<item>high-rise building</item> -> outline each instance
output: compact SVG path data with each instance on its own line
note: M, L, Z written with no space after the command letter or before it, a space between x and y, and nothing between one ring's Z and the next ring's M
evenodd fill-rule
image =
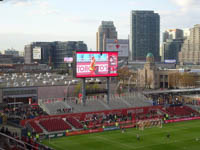
M162 48L161 59L162 61L169 60L176 60L177 63L178 60L178 54L181 49L183 42L183 38L184 38L183 34L183 30L179 29L168 29L170 30L166 30L163 34L163 39Z
M87 45L82 41L69 41L65 42L55 42L55 49L54 56L52 57L54 65L54 66L58 67L63 64L64 64L64 58L67 57L73 57L73 52L78 51L87 51Z
M8 49L4 51L5 56L6 55L10 55L18 57L19 55L19 51L18 51L14 49Z
M105 51L106 47L106 40L109 39L117 39L117 32L115 27L113 21L102 21L101 25L99 26L98 31L96 34L96 47L97 51Z
M186 29L183 29L184 34L184 38L186 38L190 36L190 29L188 28L184 28Z
M54 42L34 42L30 44L25 46L25 57L24 55L25 60L25 64L31 64L36 62L42 64L47 64L55 66L53 67L58 67L63 64L64 64L64 58L67 57L72 57L74 51L87 51L87 45L82 41L73 41L61 42L58 41Z
M134 61L138 61L139 60L144 61L146 60L146 56L149 52L153 54L154 56L155 61L160 61L159 48L160 50L160 17L158 13L154 13L154 11L131 11L131 15L130 20L131 18L130 35L130 59Z
M182 45L183 45L184 40L183 38L181 39L167 39L166 42L164 42L162 46L163 46L162 49L163 49L163 53L161 57L162 57L162 61L164 62L166 60L176 60L177 63L178 61L178 54L181 50Z
M180 52L179 53L179 60L180 64L200 64L200 24L195 25L193 28L190 29L190 34L184 41L184 43L182 47Z
M31 64L36 62L42 64L48 64L50 59L52 59L54 48L55 50L54 46L55 47L53 43L54 42L34 42L28 45L25 45L25 57L24 55L25 64Z
M170 30L166 30L163 34L163 42L166 42L167 39L172 39L170 40L175 39L183 39L183 34L184 36L183 31L184 30L178 29L168 29Z

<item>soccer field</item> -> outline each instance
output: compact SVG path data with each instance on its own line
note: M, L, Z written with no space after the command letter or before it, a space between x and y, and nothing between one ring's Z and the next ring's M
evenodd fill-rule
M79 135L59 138L55 138L50 140L46 140L42 141L42 143L51 147L57 150L135 150L133 149L140 150L200 150L200 120L196 120L192 121L188 121L184 122L174 123L163 125L163 128L155 128L157 127L145 129L141 131L134 128L128 129L123 133L119 130L111 131L107 131L100 133L95 133L83 135ZM140 134L140 140L137 140L136 134ZM168 133L170 134L170 138L166 138Z

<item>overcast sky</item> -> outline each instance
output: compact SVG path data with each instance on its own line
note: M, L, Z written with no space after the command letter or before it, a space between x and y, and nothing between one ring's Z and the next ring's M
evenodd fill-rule
M28 44L35 41L66 41L79 40L83 41L88 45L88 49L92 48L94 51L96 48L96 32L102 20L109 21L114 21L114 24L118 32L118 38L127 38L130 31L130 14L131 10L153 10L160 14L161 22L161 32L167 29L176 28L191 28L196 24L200 24L200 0L4 0L4 2L0 2L0 50L4 50L10 48L14 48L18 50L24 50L24 45Z

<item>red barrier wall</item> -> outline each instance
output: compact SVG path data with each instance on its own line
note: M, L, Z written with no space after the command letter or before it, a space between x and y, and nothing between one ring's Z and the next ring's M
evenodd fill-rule
M78 113L74 113L59 115L43 116L37 117L33 119L23 120L19 123L23 126L25 125L30 121L38 120L43 119L56 118L60 117L61 118L71 117L74 117L80 120L80 121L84 121L86 118L90 117L94 114L106 114L104 115L108 114L112 113L112 114L116 113L117 114L122 114L126 115L130 112L133 114L131 115L138 114L146 113L150 110L155 109L153 110L157 109L161 109L163 107L161 106L152 106L150 107L138 107L122 109L107 110L103 111L86 112Z
M182 118L169 120L165 120L165 123L169 123L178 122L192 120L199 120L200 118L200 117L190 117L188 118Z

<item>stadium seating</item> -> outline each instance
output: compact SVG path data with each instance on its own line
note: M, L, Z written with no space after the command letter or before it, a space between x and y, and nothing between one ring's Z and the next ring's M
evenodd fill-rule
M189 112L194 114L195 115L199 115L199 113L195 110L187 106L183 106L185 110L187 110Z
M34 121L30 121L29 124L35 131L37 133L43 133L43 131Z
M68 104L63 101L56 101L54 102L42 104L44 105L42 106L46 108L44 108L48 114L59 114L68 113L67 109L68 110L72 109L71 108Z
M74 113L68 114L70 113L54 116L42 116L38 118L36 118L27 122L37 133L39 133L43 130L44 134L47 130L49 132L56 131L60 131L69 129L75 130L84 128L84 125L87 125L88 128L93 128L105 126L110 126L114 125L116 120L120 123L123 122L129 122L133 121L157 118L162 118L164 114L168 113L170 117L188 117L195 116L199 115L199 113L187 106L172 106L164 108L165 107L159 106L152 106L148 107L137 107L121 109L117 109L98 111L84 112L78 113ZM38 126L37 122L38 120L39 124ZM87 108L88 110L88 106L86 106ZM81 107L84 108L84 106ZM114 116L117 115L116 117Z
M67 120L67 121L76 128L79 129L83 128L83 125L74 118L73 117L69 117L65 119Z
M98 98L87 98L86 101L86 106L82 106L84 105L80 103L77 103L78 100L68 100L66 103L72 107L73 107L73 112L87 112L105 110L118 109L125 108L140 107L151 106L153 105L152 101L147 99L145 96L140 93L125 93L127 94L119 95L121 96L114 94L110 95L110 100L108 105L106 97L97 99Z
M171 106L173 107L169 107L165 110L172 116L191 116L192 113L195 112L195 111L186 106Z
M67 130L71 129L71 126L66 123L65 121L60 118L55 118L57 119L49 119L41 120L39 121L40 125L42 125L48 132L57 131L65 130L69 129Z

